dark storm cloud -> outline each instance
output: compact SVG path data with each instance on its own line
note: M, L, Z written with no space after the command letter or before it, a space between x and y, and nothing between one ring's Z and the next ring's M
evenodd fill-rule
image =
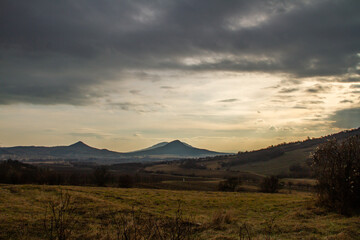
M247 1L184 0L172 1L152 1L78 0L50 1L44 0L24 1L2 0L0 6L0 104L8 104L20 102L43 104L65 103L70 104L89 104L107 94L95 88L124 71L169 70L205 71L214 70L274 72L287 73L295 78L313 76L330 76L346 74L359 74L356 67L359 62L360 22L360 1L355 0L343 1L267 1L263 0ZM186 64L185 58L198 59L195 64ZM119 81L125 78L120 74ZM214 61L208 61L209 56Z
M358 128L359 126L360 112L360 108L351 108L347 109L344 109L337 111L331 116L330 115L329 120L333 121L333 125L340 128L348 128L346 129L353 128Z
M340 82L360 82L360 75L358 74L354 76L357 76L355 77L345 77L340 79Z

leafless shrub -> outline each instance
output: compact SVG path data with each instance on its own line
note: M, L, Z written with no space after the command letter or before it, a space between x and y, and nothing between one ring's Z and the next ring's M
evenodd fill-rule
M273 217L266 219L263 223L263 232L265 236L265 240L271 240L273 236L280 232L280 228L279 227L276 223L276 218L274 215Z
M281 232L280 228L279 227L276 223L276 217L273 216L264 220L264 221L261 225L260 229L259 229L262 236L261 240L262 239L269 240L276 239L275 236ZM246 222L244 222L239 225L239 240L252 240L256 234L255 229L254 231L253 226ZM259 238L254 238L257 239Z
M108 170L105 166L101 166L94 169L92 175L94 182L100 187L104 187L106 184L111 178L112 177Z
M22 221L21 221L18 227L17 231L15 235L15 239L30 239L31 233L30 234L31 228L33 226L28 226L30 225L28 221L24 220ZM10 239L12 239L11 236Z
M145 213L140 210L134 210L134 208L129 212L115 212L110 215L110 223L113 233L113 237L118 240L189 240L193 239L193 234L195 229L195 225L189 219L185 218L179 205L174 217L168 217L158 218L152 215Z
M45 209L45 214L43 224L46 239L53 240L66 240L71 238L74 229L77 223L74 212L75 212L75 208L72 203L71 197L68 193L64 193L61 191L57 199L53 199L48 201Z
M225 224L229 224L233 221L233 217L231 212L229 211L218 211L214 213L211 220L211 226L216 229L221 229L223 228Z
M163 239L180 240L187 240L192 239L192 235L194 231L194 227L195 225L191 222L189 218L185 218L182 211L181 207L181 203L179 201L178 206L178 207L175 214L175 217L163 220L162 226L164 234L165 234Z
M241 187L242 182L240 177L230 177L223 181L220 181L218 185L218 189L221 191L231 191L231 192L235 191Z
M289 193L290 195L292 192L292 186L294 185L293 182L289 181L287 184Z
M251 240L252 238L252 231L251 227L248 223L244 222L245 223L240 224L239 229L239 240Z
M279 179L275 176L268 176L270 177L265 177L261 183L260 187L262 192L269 193L274 193L278 192L280 186L279 183Z
M316 189L319 201L321 205L337 211L343 214L349 214L351 210L359 208L360 196L360 135L347 138L344 142L339 143L334 139L324 144L319 146L313 156L313 162L312 166L314 170L318 183Z

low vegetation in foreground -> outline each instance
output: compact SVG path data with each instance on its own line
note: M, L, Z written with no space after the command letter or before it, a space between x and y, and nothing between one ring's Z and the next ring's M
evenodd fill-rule
M347 217L334 213L330 213L315 205L314 196L309 193L300 192L268 194L264 193L187 191L158 190L150 189L135 189L63 186L25 185L0 185L0 239L179 239L320 239L357 239L360 235L360 216Z

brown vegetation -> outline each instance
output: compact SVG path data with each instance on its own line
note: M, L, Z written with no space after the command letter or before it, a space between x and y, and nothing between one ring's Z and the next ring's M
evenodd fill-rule
M359 204L360 200L360 136L353 136L339 143L334 139L318 147L313 156L313 167L318 183L317 188L318 197L320 204L329 208L340 212L344 214L349 214L352 210L356 210L360 208Z
M164 240L172 238L162 233L177 232L170 226L178 226L177 229L186 228L191 229L187 239L205 239L210 240L228 239L235 240L240 239L240 229L245 234L247 227L250 237L246 235L246 239L338 239L341 235L343 239L353 239L360 234L359 221L359 216L345 217L335 213L329 213L323 209L316 206L310 194L295 191L291 194L272 194L239 192L174 191L168 190L87 187L32 185L0 185L0 239L49 239L44 226L45 212L47 216L49 229L51 217L49 203L53 202L54 208L60 210L60 200L61 192L71 195L67 214L75 220L76 224L68 224L72 229L68 239L95 239L110 240L125 239L124 234L130 239L136 234L146 231L145 235L152 232L145 230L156 227L159 231L158 236L166 236ZM181 199L181 206L179 211L179 199ZM180 226L175 223L183 222Z
M269 193L274 193L278 192L280 186L279 183L279 179L275 176L268 176L270 177L265 177L262 181L260 185L260 189L262 192Z

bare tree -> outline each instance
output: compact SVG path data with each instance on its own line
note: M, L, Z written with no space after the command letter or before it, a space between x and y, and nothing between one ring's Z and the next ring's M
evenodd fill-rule
M101 166L94 169L93 176L95 183L99 186L105 186L106 183L110 180L111 176L108 170L105 166Z
M351 209L359 208L360 196L360 136L352 136L339 143L334 139L326 143L319 146L313 156L313 170L318 181L317 190L319 201L322 205L338 211L343 214L349 214Z
M72 203L71 197L68 193L64 193L61 191L59 195L58 199L49 200L45 209L45 213L43 225L46 239L53 240L65 240L69 239L73 233L75 227L78 223L75 216L75 208Z
M279 185L279 179L275 176L268 176L270 177L265 177L262 181L260 187L262 192L269 193L274 193L278 192L280 186Z

